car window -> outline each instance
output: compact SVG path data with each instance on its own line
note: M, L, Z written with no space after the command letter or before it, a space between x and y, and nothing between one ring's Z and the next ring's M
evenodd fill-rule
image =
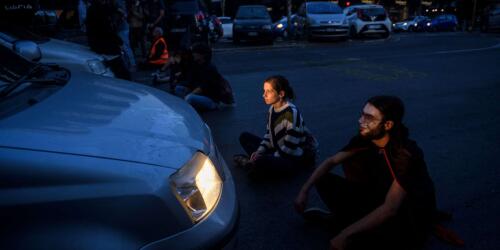
M240 7L236 15L236 18L241 19L270 19L269 13L267 11L264 7Z
M342 9L337 5L333 3L327 2L312 2L307 5L307 12L311 14L340 14L342 13Z
M367 8L362 10L364 15L370 16L374 16L385 15L385 9L381 8Z

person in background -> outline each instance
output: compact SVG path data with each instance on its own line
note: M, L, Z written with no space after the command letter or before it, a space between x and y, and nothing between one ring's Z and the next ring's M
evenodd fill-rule
M142 1L140 0L128 0L128 5L129 15L128 13L130 28L130 35L131 47L133 51L135 56L138 56L135 52L136 49L139 49L142 57L146 57L147 53L144 29L145 29L145 14Z
M154 27L153 33L154 39L147 58L144 64L140 65L142 69L159 69L167 63L169 59L169 55L166 41L163 37L163 29L160 27Z
M178 96L183 98L199 112L203 111L214 110L224 104L231 106L234 106L234 100L233 93L228 81L220 74L215 66L211 63L212 51L208 45L204 43L196 43L191 47L193 61L188 84L182 85L177 85L175 88L175 94Z

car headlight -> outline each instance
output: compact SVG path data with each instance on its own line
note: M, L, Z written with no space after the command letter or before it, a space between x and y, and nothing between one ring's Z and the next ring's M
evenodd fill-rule
M263 24L262 29L266 30L270 30L271 29L271 25L264 25Z
M198 151L189 162L169 178L172 190L179 201L189 216L193 223L197 223L209 214L218 203L222 190L222 181L215 167L209 157Z
M418 23L415 23L414 26L417 27L418 25Z
M234 28L235 30L242 29L242 25L234 25Z
M281 23L279 23L279 25L278 23L276 27L279 29L281 29L285 26Z
M102 61L97 59L90 59L92 60L88 60L87 63L89 67L91 72L95 74L99 74L100 75L105 73L106 71L106 67Z
M403 26L407 26L409 24L405 22L404 24L403 22Z
M425 25L430 26L431 26L431 22L430 24L429 22Z

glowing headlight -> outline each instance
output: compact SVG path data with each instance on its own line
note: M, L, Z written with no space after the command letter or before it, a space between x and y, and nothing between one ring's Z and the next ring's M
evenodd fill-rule
M415 23L414 26L417 27L418 25L418 23Z
M279 23L279 25L278 23L276 27L279 29L281 29L285 26L281 23Z
M425 25L430 26L431 26L431 23L428 23Z
M271 25L264 25L263 24L262 29L266 30L270 30L271 29Z
M404 24L403 22L403 26L407 26L409 24L405 22Z
M106 68L102 61L97 59L91 59L93 60L88 60L87 63L92 73L102 75L100 74L104 74L106 72Z
M222 189L222 181L215 167L210 159L205 155L199 152L197 152L189 162L174 174L170 177L171 187L175 195L186 211L193 223L198 222L211 212L219 200Z

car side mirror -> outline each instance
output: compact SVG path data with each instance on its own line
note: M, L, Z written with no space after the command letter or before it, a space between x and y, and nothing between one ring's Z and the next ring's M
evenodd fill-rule
M21 41L16 41L13 46L14 51L20 55L31 61L35 61L36 62L40 60L42 56L41 50L40 50L39 46L35 42L26 40L19 40Z

